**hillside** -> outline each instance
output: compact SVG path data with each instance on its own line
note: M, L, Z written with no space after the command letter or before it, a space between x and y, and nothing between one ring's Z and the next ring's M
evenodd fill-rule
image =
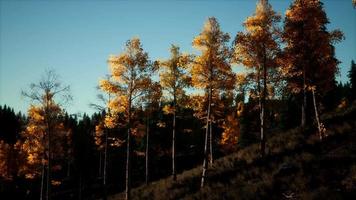
M328 137L322 141L318 139L315 128L308 128L304 132L298 128L283 132L277 132L270 135L267 141L267 156L262 159L258 156L258 145L251 145L232 154L219 159L209 168L207 183L203 189L199 189L201 172L201 166L184 172L178 175L178 179L175 183L169 178L160 180L152 183L148 186L142 186L132 191L132 199L356 199L356 105L349 109L322 116L322 121L326 125ZM124 194L118 194L109 198L115 200L122 199Z

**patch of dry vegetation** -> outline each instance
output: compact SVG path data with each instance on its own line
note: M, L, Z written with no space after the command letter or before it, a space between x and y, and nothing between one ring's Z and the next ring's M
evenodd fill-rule
M179 174L176 183L169 178L154 182L147 186L138 187L132 191L133 199L236 199L314 199L322 198L327 199L342 199L356 194L356 166L356 159L342 160L331 160L337 158L326 156L335 149L346 157L356 155L355 137L356 123L356 104L343 111L328 114L323 116L323 121L327 122L328 137L323 141L319 140L315 128L309 128L303 132L299 127L288 131L271 134L267 141L267 154L265 158L259 158L259 144L251 145L234 153L216 160L213 166L209 168L206 187L200 189L201 166L192 169ZM110 199L121 199L121 193Z

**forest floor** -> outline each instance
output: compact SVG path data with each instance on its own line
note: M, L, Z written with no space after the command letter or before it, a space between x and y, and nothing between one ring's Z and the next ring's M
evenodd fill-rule
M179 175L175 182L168 178L153 182L146 186L142 186L132 190L132 199L214 199L218 200L225 199L331 199L356 199L356 107L354 106L346 110L322 116L322 120L327 129L327 137L320 142L315 128L308 128L303 131L299 128L292 129L287 131L270 134L267 143L267 154L263 159L259 155L259 144L254 144L224 157L217 159L207 172L208 177L204 188L200 189L201 166L185 171ZM112 195L109 199L116 200L123 199L124 193Z

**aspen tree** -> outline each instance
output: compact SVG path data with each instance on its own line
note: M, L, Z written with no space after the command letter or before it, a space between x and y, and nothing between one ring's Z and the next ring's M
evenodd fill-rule
M163 61L159 62L160 70L160 83L163 88L165 95L168 99L172 101L172 105L168 105L162 110L167 114L173 114L172 131L172 176L173 180L176 180L176 124L177 112L182 103L185 98L185 90L190 84L190 78L186 72L190 59L188 55L184 55L180 53L178 46L172 45L170 50L171 54L170 59Z
M260 146L261 156L265 156L265 147L266 139L265 130L266 100L268 95L267 92L267 85L269 76L268 72L273 68L277 68L276 61L277 56L280 51L278 40L278 33L279 33L277 25L280 20L280 16L276 14L267 0L260 0L257 4L255 13L252 16L247 18L243 25L245 28L245 32L239 32L236 37L234 51L234 61L254 70L256 75L257 95L259 100L260 122Z
M126 188L125 192L126 196L126 199L130 199L131 181L131 177L130 173L131 169L131 138L132 132L135 127L133 127L133 107L141 106L145 89L150 86L151 81L150 77L154 69L152 64L148 61L148 54L143 49L139 38L133 38L126 42L125 49L122 53L116 56L114 55L110 56L108 62L111 74L110 80L102 79L99 84L99 85L102 90L112 95L112 98L108 104L112 114L106 117L105 122L108 127L114 127L119 123L118 118L120 113L124 114L126 129L127 127L127 136L126 143L127 147L126 158L126 182L125 180Z
M203 171L202 169L201 188L205 185L206 173L208 166L209 157L208 144L208 139L212 140L212 132L209 134L209 127L211 130L211 115L213 111L211 110L212 106L213 93L215 93L219 90L225 90L232 89L234 84L234 75L228 60L231 54L230 50L226 44L229 40L229 35L220 30L220 26L216 18L210 17L206 22L201 33L195 37L192 43L194 48L198 49L202 53L195 57L191 68L192 84L195 88L204 90L207 104L206 113L206 118L204 152ZM212 162L212 155L209 156Z

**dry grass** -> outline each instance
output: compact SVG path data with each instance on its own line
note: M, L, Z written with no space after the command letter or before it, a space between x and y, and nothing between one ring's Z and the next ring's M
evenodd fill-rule
M309 172L324 166L319 166L319 156L315 155L321 151L329 142L332 149L332 145L338 145L332 142L334 137L347 134L355 134L356 124L355 116L356 108L354 104L352 107L337 113L330 113L322 118L327 125L327 130L328 138L320 142L315 129L308 129L303 132L298 128L284 132L274 133L268 138L267 149L267 156L261 160L259 153L259 144L254 144L249 146L234 153L216 160L208 172L207 184L204 188L200 189L201 166L185 171L178 175L178 180L174 182L169 178L164 179L154 182L147 186L142 186L132 190L132 199L200 199L283 199L285 195L291 195L297 199L316 199L327 194L337 199L341 196L330 194L329 188L321 184L315 189L310 189L310 184L324 179L323 174L317 174L315 180ZM348 178L343 179L345 188L352 188L356 186L356 167L353 167ZM284 176L276 178L284 168L288 164L298 169L297 171L293 172L293 176ZM285 190L278 187L281 182L287 185ZM120 199L123 194L118 194L110 199Z

